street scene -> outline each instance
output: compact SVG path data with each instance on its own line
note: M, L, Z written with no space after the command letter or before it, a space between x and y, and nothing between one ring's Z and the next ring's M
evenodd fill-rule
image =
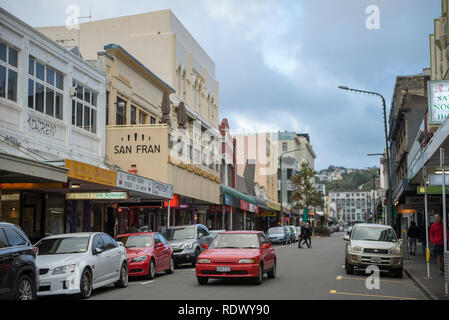
M313 1L235 0L200 0L194 5L179 0L135 1L64 1L0 0L0 300L35 300L41 302L92 300L221 301L224 315L229 314L227 302L245 301L340 300L448 300L449 296L448 207L449 180L449 51L448 38L449 0L413 1L324 1L324 6ZM220 316L211 309L189 309L187 303L177 315ZM270 315L268 304L250 311Z

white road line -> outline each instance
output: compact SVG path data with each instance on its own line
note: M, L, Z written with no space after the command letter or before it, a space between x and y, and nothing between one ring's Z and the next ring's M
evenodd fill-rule
M149 281L141 283L143 285L145 285L153 282L153 280L152 280L150 281Z

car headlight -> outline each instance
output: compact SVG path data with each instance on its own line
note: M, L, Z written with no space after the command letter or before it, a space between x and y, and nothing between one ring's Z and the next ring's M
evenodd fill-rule
M147 260L148 258L148 256L142 256L134 258L130 261L133 262L142 262Z
M394 247L390 249L391 254L397 255L401 254L401 248L399 247Z
M239 264L254 264L255 262L255 260L253 259L240 259L239 262Z
M187 249L191 249L193 247L193 243L185 243L180 246L181 250L182 248Z
M210 264L211 260L210 262L210 259L207 259L201 258L202 259L198 259L197 263L202 264Z
M58 267L53 270L52 275L56 275L60 274L71 273L75 272L76 266L75 264L70 264L72 265L67 265Z
M350 245L350 250L356 252L362 252L363 250L363 248L359 246L355 245Z

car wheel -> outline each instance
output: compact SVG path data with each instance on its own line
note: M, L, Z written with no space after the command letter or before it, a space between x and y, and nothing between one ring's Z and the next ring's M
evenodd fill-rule
M192 266L195 267L196 265L196 264L198 257L200 254L201 253L199 249L197 248L195 251L194 261L192 262Z
M255 279L255 284L257 285L261 285L263 281L263 266L264 265L260 264L259 269L259 273L257 277Z
M150 262L147 278L150 280L154 279L155 275L155 264L154 259L151 259Z
M199 285L206 285L208 282L209 278L205 277L197 277L197 282L198 280Z
M120 277L118 281L114 283L115 287L118 288L123 288L127 286L128 282L128 268L126 263L124 262L122 265L120 272Z
M276 277L276 260L275 262L272 270L268 272L268 278L273 279Z
M87 269L84 269L81 276L80 285L80 298L83 299L87 299L91 296L92 292L92 276L91 272Z
M167 270L166 271L167 274L173 274L175 265L174 262L174 260L173 255L170 260L170 268Z
M346 261L345 264L346 273L350 275L354 274L354 266L350 264Z
M27 275L23 274L23 276L22 274L17 282L15 292L15 300L35 300L36 298L36 289L34 284L30 277Z

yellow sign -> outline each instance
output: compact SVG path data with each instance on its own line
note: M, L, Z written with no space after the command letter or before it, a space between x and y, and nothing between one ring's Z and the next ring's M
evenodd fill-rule
M68 177L96 183L104 185L116 187L116 176L116 172L104 169L94 166L76 161L67 159L65 161L66 168L69 169L68 173Z
M270 207L268 208L273 209L277 211L280 211L280 205L274 203L268 202L266 202L267 207Z
M63 183L1 183L0 185L0 189L8 190L27 189L59 189L63 188Z
M430 262L430 252L429 248L426 248L426 261L429 262Z

